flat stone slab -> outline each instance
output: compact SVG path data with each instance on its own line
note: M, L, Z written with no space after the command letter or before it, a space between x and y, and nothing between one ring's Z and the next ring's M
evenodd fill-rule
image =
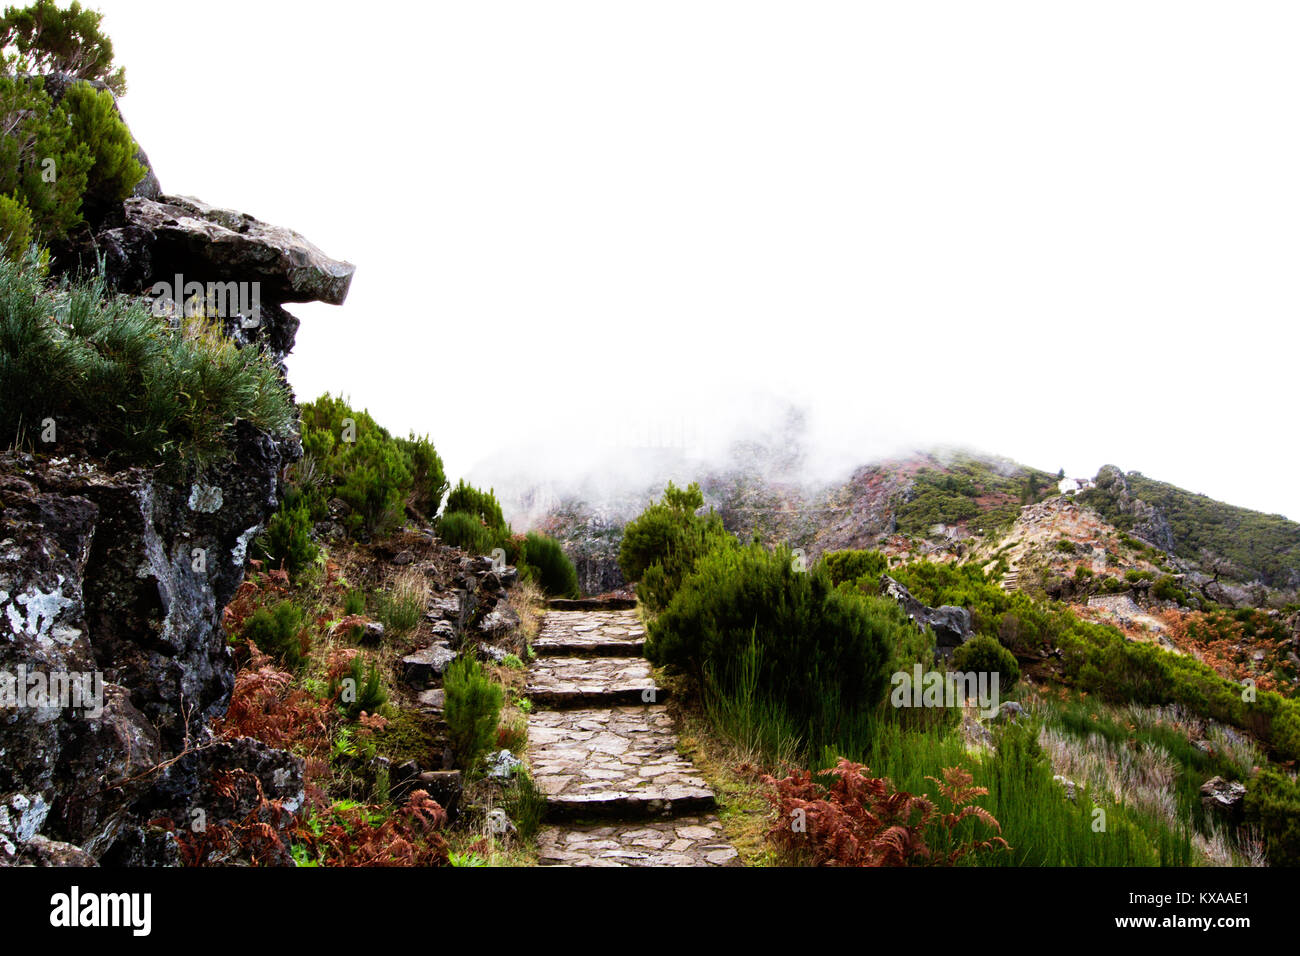
M418 689L426 688L437 677L441 676L456 655L446 643L438 642L403 658L399 664L404 681Z
M677 817L672 820L646 820L627 823L596 823L544 828L538 835L539 863L544 866L739 866L738 853L725 839L722 826L715 815Z
M529 669L525 693L537 705L553 708L647 704L660 703L665 699L664 691L656 687L649 663L641 658L619 657L605 658L550 657L538 659Z
M677 754L677 739L665 706L658 704L564 711L535 711L529 715L529 758L534 780L547 799L547 819L614 816L626 819L647 816L708 812L717 805L714 795L689 761Z
M639 657L644 651L645 630L635 610L562 611L553 609L544 616L539 634L532 642L533 649L538 656L594 656L607 657L620 656Z
M417 695L417 709L426 714L441 714L445 708L445 694L442 688L420 691Z

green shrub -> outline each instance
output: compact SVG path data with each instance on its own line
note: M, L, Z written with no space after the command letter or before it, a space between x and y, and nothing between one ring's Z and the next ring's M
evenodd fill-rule
M999 690L1007 690L1016 684L1021 673L1016 657L996 640L985 635L977 635L954 650L953 665L955 670L964 672L987 673L999 673Z
M8 196L0 195L0 252L11 261L18 262L25 256L32 239L32 220L31 213L24 204Z
M228 455L230 434L240 418L281 438L290 433L294 412L285 386L270 359L257 348L239 348L213 325L195 318L174 329L138 302L107 294L102 276L72 284L59 291L46 289L39 259L30 253L20 264L0 258L0 418L8 432L0 437L5 444L15 443L47 417L55 420L60 434L115 459L201 466Z
M441 459L427 436L417 436L412 432L407 439L396 439L398 445L407 456L412 480L412 487L408 503L420 514L431 519L437 514L441 506L443 496L447 493L448 484Z
M91 146L79 139L67 113L44 90L40 77L0 76L0 115L4 120L4 135L0 135L0 192L26 209L30 217L32 238L40 244L64 238L70 230L82 222L81 207L94 157Z
M484 525L477 515L457 511L444 514L440 520L438 527L438 535L444 543L476 555L487 555L498 545L499 540L493 530Z
M412 479L407 463L399 448L384 434L368 429L359 435L356 441L347 445L342 457L343 481L336 489L337 495L353 509L347 520L349 532L383 535L401 524L406 493L411 486Z
M340 709L349 719L357 720L363 712L372 715L378 712L388 700L387 692L383 686L378 668L373 661L367 663L359 652L350 660L348 670L343 676L332 681L329 688L330 696L338 700Z
M305 615L297 605L290 601L281 601L271 608L258 608L246 622L241 635L245 641L255 644L259 650L274 657L290 669L296 669L308 649L309 641L304 633Z
M352 509L343 522L351 535L380 536L400 527L407 508L428 519L435 513L447 486L441 459L428 439L413 435L406 439L396 439L364 410L354 410L343 398L326 394L302 406L302 440L306 457L315 463L318 478L308 493L313 516L320 521L328 516L327 499L337 496Z
M492 490L485 492L470 486L462 478L447 497L446 512L458 512L476 516L487 528L500 532L506 531L507 527L501 507Z
M534 579L546 594L558 597L575 598L579 597L579 585L576 569L558 542L551 538L536 532L530 532L526 535L523 559L532 570Z
M362 615L366 613L366 599L365 592L360 589L354 589L348 591L345 596L343 606L344 614L348 616L358 615Z
M707 516L696 516L695 511L703 505L703 495L694 482L686 489L679 489L669 481L661 501L652 503L644 512L625 527L619 553L619 564L626 580L637 583L637 594L651 611L664 609L700 557L718 549L734 548L738 542L724 528L720 517L711 511Z
M868 578L873 584L888 570L888 561L883 553L875 550L840 550L823 554L822 559L834 585L838 585L845 582L856 582L863 578Z
M290 496L286 496L268 522L266 532L256 540L254 549L255 555L266 561L273 567L283 567L293 577L314 563L320 551L311 538L312 524L310 513L305 502L295 495L296 501L290 503Z
M724 694L741 687L747 648L756 644L759 659L753 690L790 715L802 727L805 747L815 748L834 740L842 723L854 721L884 698L888 663L894 648L905 640L910 624L894 602L835 589L824 569L796 572L789 550L769 552L757 545L714 551L701 557L663 612L649 627L645 653L653 662L687 674Z
M472 769L493 742L503 700L503 691L500 685L492 681L475 658L461 655L448 666L444 679L444 716L448 725L451 745L463 768L467 770Z
M87 83L77 83L68 88L60 104L67 115L75 137L88 147L93 161L87 177L86 192L101 200L118 201L127 198L146 173L146 169L136 158L138 146L118 114L112 93L96 89Z
M12 68L17 73L66 73L82 79L103 81L119 97L126 91L124 69L115 66L112 42L101 29L102 13L84 7L75 0L64 10L52 0L38 0L25 7L8 6L0 20L0 53L15 58Z
M116 109L113 94L84 82L70 82L57 105L44 87L44 80L29 67L35 62L58 62L59 57L32 57L37 51L31 44L50 40L60 27L48 22L34 34L16 23L14 7L0 21L0 42L6 55L19 58L0 77L0 128L0 194L27 211L30 220L28 234L42 244L62 239L82 221L83 206L91 199L99 207L110 205L128 196L147 171L136 158L138 147ZM82 58L71 72L79 76L96 72L92 64Z
M1258 825L1263 832L1266 855L1270 866L1300 866L1300 783L1274 768L1265 768L1249 783L1244 803L1246 819Z
M1190 596L1187 591L1180 587L1172 576L1165 575L1158 579L1152 588L1151 594L1158 600L1172 600L1183 606L1190 605Z

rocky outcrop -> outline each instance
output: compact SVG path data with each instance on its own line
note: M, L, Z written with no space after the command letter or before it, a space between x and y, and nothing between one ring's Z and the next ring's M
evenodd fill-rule
M131 829L160 807L149 795L158 786L157 769L176 755L209 744L206 722L225 711L235 670L221 627L221 612L242 581L246 549L277 502L279 472L297 449L242 425L236 429L236 454L185 485L169 484L149 468L108 469L96 461L42 460L22 453L0 456L0 498L5 536L0 545L0 619L9 639L0 643L0 679L11 679L11 705L0 710L0 793L26 799L41 818L35 831L100 856L120 838L139 840ZM292 791L268 790L276 798L293 799ZM171 764L166 773L179 774L181 765Z
M262 345L281 363L292 347L299 321L281 306L286 303L322 302L341 305L347 296L355 267L348 262L332 259L295 231L265 223L243 212L211 206L195 198L166 195L145 152L140 148L136 157L147 173L124 202L90 192L82 198L85 224L63 241L52 246L52 269L57 273L96 270L102 260L104 276L112 290L185 304L200 287L208 316L219 317L227 332L241 345ZM57 102L73 79L56 74L43 76L45 88Z
M302 799L301 761L252 741L217 741L207 722L225 711L235 671L221 626L222 611L242 581L247 549L279 502L283 469L302 454L297 438L276 439L242 422L233 431L229 457L181 480L154 467L116 467L97 459L7 453L0 456L0 681L0 828L0 863L118 862L176 863L177 846L145 822L169 816L188 826L190 810L203 809L210 824L245 818L255 800L290 813ZM221 317L242 347L265 347L280 361L291 348L298 323L281 304L314 300L342 303L354 268L329 258L295 233L192 200L164 197L151 170L135 196L114 204L88 203L88 224L54 252L54 270L67 271L104 255L109 283L121 293L145 294L159 281L257 283L260 317L231 312ZM215 784L233 777L258 781L249 792Z
M499 662L507 653L524 654L525 649L519 638L519 617L507 600L508 591L519 581L515 566L495 566L490 557L461 557L450 575L433 564L419 565L429 579L433 589L426 617L433 625L434 642L401 658L398 669L406 683L416 691L425 692L436 685L456 655L456 649L477 645L480 657ZM440 698L424 698L426 707L438 702L435 709L441 710Z
M1172 553L1174 549L1174 538L1172 528L1166 516L1158 509L1132 494L1126 477L1117 466L1107 465L1100 469L1096 478L1094 493L1111 498L1118 512L1132 519L1130 534L1147 542L1164 551Z

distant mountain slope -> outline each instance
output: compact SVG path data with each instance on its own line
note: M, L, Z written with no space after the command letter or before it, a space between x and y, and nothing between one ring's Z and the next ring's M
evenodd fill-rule
M875 546L885 536L899 534L918 538L961 539L976 535L988 535L1011 526L1023 507L1056 493L1056 478L1050 474L1003 458L964 451L932 451L901 459L869 465L857 470L848 482L829 493L826 498L843 506L830 512L811 545L814 552Z
M1117 527L1188 560L1200 561L1202 549L1233 564L1224 576L1247 582L1258 578L1272 588L1300 587L1300 523L1224 503L1145 476L1135 471L1126 474L1109 464L1098 473L1096 487L1083 492L1079 498Z

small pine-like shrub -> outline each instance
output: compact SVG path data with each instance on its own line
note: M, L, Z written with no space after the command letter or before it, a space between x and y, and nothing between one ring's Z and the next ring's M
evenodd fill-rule
M978 634L954 650L953 657L954 670L965 672L986 673L999 673L999 688L1005 691L1016 684L1020 675L1019 665L1015 655L993 638Z
M359 652L352 657L345 672L330 683L330 695L338 700L339 707L348 718L355 720L364 712L373 715L387 702L388 696L382 682L378 666L372 661L367 663Z
M82 222L81 206L94 158L90 146L78 139L67 114L45 91L42 79L16 76L0 76L0 117L4 117L4 135L0 136L0 192L25 209L31 221L31 238L42 244L61 239Z
M314 463L314 474L310 489L305 489L314 519L323 520L329 515L328 501L332 496L340 499L352 510L342 521L352 536L381 536L400 527L408 510L427 519L435 513L447 486L442 462L431 442L423 437L395 438L364 410L353 409L345 399L325 394L301 407L302 439L306 459Z
M348 591L344 599L343 607L345 616L350 616L363 615L366 610L366 599L365 592L360 589L354 589Z
M547 595L556 597L577 598L580 592L576 569L558 542L551 538L536 532L529 532L526 537L523 559L533 570L533 578Z
M412 485L408 502L413 509L428 519L437 514L448 487L442 460L427 436L417 436L412 432L407 439L396 438L397 445L406 453L412 478Z
M503 688L490 678L475 658L463 655L456 658L448 667L444 677L444 716L449 728L451 745L463 769L472 769L493 742L503 700Z
M497 536L482 521L477 515L458 511L443 514L438 527L438 535L445 544L478 555L489 554L498 544Z
M19 262L26 253L31 242L33 225L31 213L24 204L8 196L0 195L0 253L13 262Z
M113 96L108 91L97 90L88 83L77 83L68 88L60 104L66 113L75 136L89 148L93 161L87 177L87 192L100 200L119 201L126 198L145 175L145 168L136 160L137 145L117 112Z
M311 538L312 520L305 501L299 500L292 503L286 498L269 520L266 532L257 540L254 550L257 556L267 561L270 566L287 570L292 577L314 563L320 551Z
M492 490L485 492L475 488L461 479L448 496L446 507L448 513L459 512L475 516L486 526L494 531L505 532L507 527L501 507Z
M296 670L309 646L304 631L305 617L302 610L291 601L281 601L271 608L258 608L245 624L241 635L243 639L255 645L260 651L277 659L286 667Z
M348 530L354 534L382 535L395 529L401 524L406 494L412 481L407 461L398 446L384 434L367 428L354 443L348 444L342 456L343 483L336 489L337 495L353 509L347 520Z

